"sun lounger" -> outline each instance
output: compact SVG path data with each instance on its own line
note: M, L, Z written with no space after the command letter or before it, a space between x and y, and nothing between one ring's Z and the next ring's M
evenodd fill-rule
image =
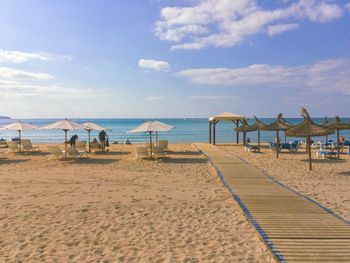
M87 153L86 148L86 142L84 141L77 141L75 145L75 148L81 153Z
M168 150L168 140L159 140L159 147L162 147L166 153Z
M159 147L159 146L157 147L153 147L153 157L158 158L162 158L166 157L164 148L163 147Z
M5 159L7 154L9 153L9 150L4 149L0 149L0 159Z
M255 152L260 152L260 147L255 145L246 144L245 147L245 151L249 152L253 152L257 153Z
M58 146L49 146L47 147L49 152L48 159L49 160L53 159L57 159L60 160L65 158L64 153Z
M149 156L149 152L147 147L136 147L136 158L148 158Z
M27 151L39 151L39 147L36 145L32 145L31 140L27 139L23 139L21 140L22 150Z
M316 153L317 158L321 158L321 156L324 160L325 158L326 157L334 157L338 154L337 153L336 151L332 151L327 149L319 149Z
M79 152L77 148L73 147L69 147L71 148L67 148L67 157L70 158L79 159L83 157L86 153L86 151L84 152Z
M13 152L15 153L19 152L20 148L19 150L19 146L17 142L14 142L11 141L7 142L7 143L9 150L9 152Z
M97 142L93 142L91 143L90 144L90 149L92 150L96 150L94 151L98 150L101 150L101 147L99 143Z

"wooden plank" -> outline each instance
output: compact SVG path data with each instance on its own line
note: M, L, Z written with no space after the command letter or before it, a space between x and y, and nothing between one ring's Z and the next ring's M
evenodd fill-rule
M261 237L269 248L274 254L277 260L284 262L350 262L350 223L331 213L326 209L293 191L279 184L258 168L247 163L238 157L221 150L213 145L198 143L197 147L205 154L216 168L222 181L233 194L248 219L258 231Z

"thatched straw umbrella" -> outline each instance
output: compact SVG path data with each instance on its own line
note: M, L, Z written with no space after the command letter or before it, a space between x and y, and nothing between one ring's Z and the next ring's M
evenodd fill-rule
M312 170L311 147L311 137L314 136L321 136L328 135L334 132L335 131L327 127L314 123L311 119L308 113L305 108L301 108L301 114L304 118L304 120L299 124L287 130L286 133L288 136L295 137L305 137L307 141L308 152L309 156L309 170Z
M276 131L276 139L277 145L276 154L276 158L279 158L279 151L278 149L280 141L279 135L279 131L285 131L289 129L293 126L285 121L282 116L282 113L280 113L279 115L278 113L277 119L273 122L272 123L261 127L260 130L275 131Z
M350 129L350 124L343 121L337 116L336 116L333 121L333 122L327 124L327 126L328 128L336 130L337 138L337 157L339 160L339 131L341 130L345 130Z
M246 120L243 120L242 125L236 128L235 129L236 132L243 132L243 145L246 145L246 133L251 131L255 131L254 130L250 125L249 126Z
M260 146L260 129L264 126L266 126L266 124L261 121L255 116L254 117L256 122L252 125L251 124L251 129L252 127L255 132L255 129L258 133L258 146Z

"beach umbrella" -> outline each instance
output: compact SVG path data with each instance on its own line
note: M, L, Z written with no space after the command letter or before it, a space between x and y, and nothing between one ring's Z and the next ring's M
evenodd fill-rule
M266 125L266 124L261 121L255 116L254 115L255 121L255 123L254 124L245 126L243 125L238 128L236 128L236 131L241 131L245 132L256 131L258 132L258 146L260 146L260 128Z
M309 169L312 170L311 146L311 137L316 136L323 136L331 134L335 131L334 130L328 127L327 127L314 123L311 119L306 109L305 108L301 108L301 115L305 118L302 122L295 126L285 131L288 136L295 137L302 137L306 138L309 156Z
M251 126L250 124L249 126L246 120L243 120L242 123L242 125L236 128L235 127L235 131L239 132L243 132L243 145L247 144L246 143L246 133L251 131L255 131Z
M148 121L136 127L135 129L128 131L128 133L138 133L145 132L149 133L150 143L151 155L151 159L152 157L153 152L152 137L152 133L154 132L158 133L159 132L167 132L173 129L175 127L156 121Z
M23 121L18 121L7 125L2 128L4 130L13 130L18 131L19 137L19 151L21 151L21 132L27 130L33 130L38 129L37 127L31 124L22 122Z
M276 154L276 158L279 158L279 152L278 150L280 141L279 136L279 131L285 131L289 129L293 126L285 121L282 116L283 116L282 113L279 113L276 120L275 121L271 123L260 127L260 130L272 131L276 131L276 139L277 143Z
M89 152L91 152L90 142L91 140L91 131L96 130L102 131L103 130L107 130L107 128L105 128L97 124L91 122L87 122L82 124L85 128L84 128L88 133L88 138Z
M329 123L328 123L326 127L336 130L337 138L337 158L339 158L339 131L341 130L345 130L350 129L350 124L343 121L337 116L333 119L333 122Z
M65 147L65 151L64 155L66 159L67 149L67 132L70 130L82 130L86 128L85 126L79 124L67 119L65 119L48 125L40 128L44 130L47 129L63 130L65 135L65 139L64 141Z

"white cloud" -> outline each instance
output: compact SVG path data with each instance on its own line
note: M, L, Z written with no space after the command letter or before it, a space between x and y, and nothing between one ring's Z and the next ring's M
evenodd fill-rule
M157 71L161 71L165 72L170 70L170 66L168 62L164 61L161 61L149 59L140 59L138 62L138 66L141 68L145 69L149 69Z
M288 31L299 28L299 25L294 23L292 24L281 24L273 25L268 27L267 30L268 35L272 36L283 33L287 31Z
M145 100L148 101L157 101L165 99L165 97L161 96L154 96L150 97L146 97Z
M188 97L189 100L211 100L215 101L220 100L235 100L239 98L240 97L234 96L205 96L197 95L193 95Z
M224 47L233 46L241 42L248 37L260 33L266 32L271 35L284 32L296 28L296 23L285 23L286 19L294 21L298 20L307 19L312 22L316 22L321 23L333 20L342 16L342 10L340 6L334 3L324 0L303 0L295 1L291 3L287 2L280 3L281 7L273 9L265 9L259 6L256 0L203 0L201 1L193 1L191 6L183 7L166 7L161 9L160 16L160 20L155 23L155 33L158 39L176 42L170 49L199 49L209 46ZM275 23L284 25L274 25Z
M55 78L52 75L44 73L38 73L27 71L6 67L0 67L0 79L8 79L12 80L18 79L37 80L47 80Z
M48 53L40 52L34 52L32 53L17 51L6 50L0 49L0 62L2 63L4 62L21 63L33 60L47 61L48 60L71 60L72 58L71 56L67 55L57 55Z
M189 79L193 82L206 85L220 85L237 87L250 86L267 86L287 88L302 87L307 87L316 90L320 90L334 92L339 92L350 95L350 87L348 83L350 83L350 59L334 59L319 61L311 65L304 65L292 67L280 66L275 66L263 64L256 64L241 68L203 68L184 70L175 75Z
M349 12L350 10L350 2L346 4L345 7Z

